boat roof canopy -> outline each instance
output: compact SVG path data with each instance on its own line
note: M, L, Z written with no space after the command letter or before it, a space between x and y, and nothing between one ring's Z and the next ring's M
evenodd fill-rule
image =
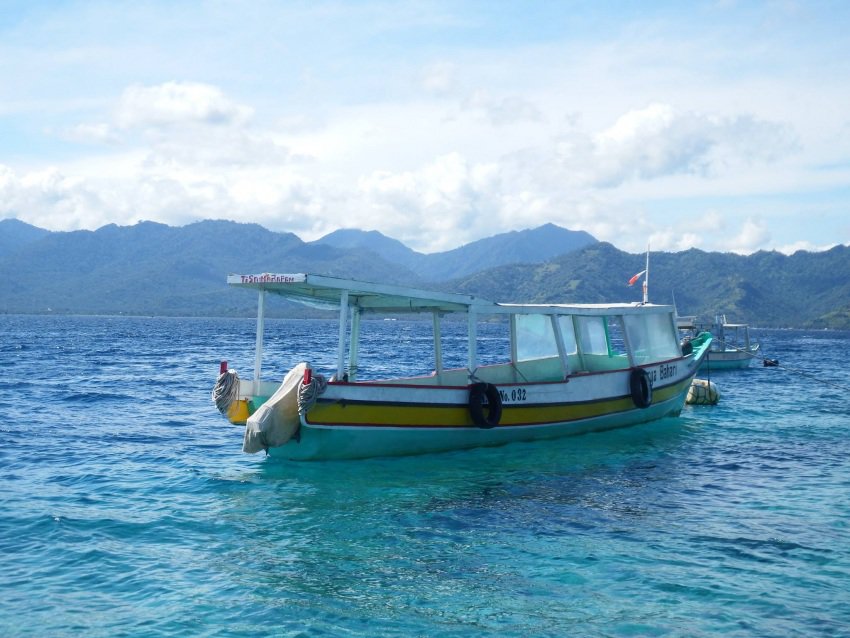
M403 286L373 283L305 273L285 274L276 273L246 274L229 274L226 281L231 286L261 290L310 306L329 309L338 308L347 292L349 305L356 306L365 311L388 313L438 312L449 313L465 313L471 310L485 314L517 314L532 313L555 314L609 314L613 311L622 314L651 311L660 312L671 311L673 307L639 303L599 304L501 304L471 295L430 291Z
M263 290L311 306L323 308L339 308L344 292L348 294L349 304L358 306L363 310L386 312L467 312L470 307L493 307L494 303L473 296L420 290L413 288L401 286L371 283L313 274L286 274L265 273L256 275L229 274L226 283L235 286Z

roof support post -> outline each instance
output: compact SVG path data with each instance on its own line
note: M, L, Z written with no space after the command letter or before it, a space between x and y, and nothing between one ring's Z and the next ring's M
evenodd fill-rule
M587 363L584 356L583 347L583 341L580 317L574 314L572 317L573 328L576 340L576 353L579 360L580 370L584 371L588 371ZM624 328L624 334L625 332L625 326Z
M260 390L261 366L263 349L264 327L265 303L265 290L261 288L259 290L256 335L255 356L252 394L258 397Z
M514 383L519 381L518 356L517 329L517 314L509 314L510 328L510 344L511 370Z
M511 363L515 366L518 361L517 327L517 314L510 314L510 336L511 358Z
M474 376L478 366L477 361L477 314L471 306L468 309L468 369L470 382Z
M348 380L354 382L356 378L358 363L361 308L357 305L351 306L351 330L349 347Z
M345 374L345 346L347 322L349 294L348 290L342 290L340 300L339 333L338 353L336 379L338 381L342 381Z
M636 362L635 355L632 344L629 338L628 329L626 323L627 319L624 315L621 319L621 324L622 328L624 345L627 353L630 367L636 367Z
M551 323L556 342L558 353L562 368L563 376L565 379L569 376L570 372L568 357L565 349L563 337L558 315L552 314L550 318Z
M434 311L432 314L433 329L434 345L435 369L435 374L438 384L442 382L441 378L442 372L442 359L441 336L441 317L439 311Z

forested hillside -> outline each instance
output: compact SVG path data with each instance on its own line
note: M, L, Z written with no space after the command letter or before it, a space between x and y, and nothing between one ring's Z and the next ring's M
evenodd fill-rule
M652 253L650 265L649 298L654 303L675 303L680 313L710 319L717 313L726 313L730 319L765 327L810 327L850 329L850 247L839 246L825 252L811 253L802 251L790 256L775 252L760 252L747 256L725 253L709 253L694 249L677 253ZM606 243L599 243L539 265L506 266L481 272L457 282L455 290L502 300L537 302L608 302L617 300L640 301L642 297L641 285L627 286L629 277L645 268L645 255L627 254Z
M0 221L0 313L40 313L244 316L254 314L255 297L225 286L227 273L307 272L476 294L496 301L585 303L641 300L641 286L627 287L628 278L645 268L645 255L625 253L610 244L552 225L486 238L445 253L423 255L380 233L355 230L338 231L316 242L304 242L292 233L274 233L258 225L209 220L177 228L146 221L130 227L106 226L96 231L50 232L12 220ZM824 252L799 252L790 256L775 252L760 252L747 256L691 250L677 253L653 252L650 267L650 302L676 304L681 314L695 314L706 320L721 312L731 319L765 327L806 327L850 329L850 247L840 246ZM271 315L284 313L282 305L270 303Z

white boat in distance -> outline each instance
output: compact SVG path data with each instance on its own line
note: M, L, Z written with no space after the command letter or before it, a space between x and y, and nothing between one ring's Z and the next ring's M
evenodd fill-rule
M701 370L706 371L745 369L750 366L754 359L761 359L759 343L751 343L748 324L728 322L725 314L716 315L714 323L704 328L697 323L695 316L686 316L678 318L679 329L689 337L693 338L706 330L712 334L713 340L707 356L701 365Z
M242 450L295 460L356 458L418 454L559 437L634 425L680 414L692 381L712 341L708 332L686 344L684 353L678 338L674 307L639 303L595 304L502 304L467 295L436 292L308 274L228 275L230 286L259 290L254 380L242 380L223 363L213 395L220 410L235 424L246 423ZM335 371L317 371L304 361L288 372L282 383L261 380L265 298L268 293L316 307L337 308L339 321ZM433 348L424 375L362 380L358 369L361 317L369 313L381 315L430 315L433 331ZM460 315L465 321L467 337L463 344L466 367L444 369L441 325L445 315ZM477 327L481 320L502 321L509 335L499 364L479 365Z

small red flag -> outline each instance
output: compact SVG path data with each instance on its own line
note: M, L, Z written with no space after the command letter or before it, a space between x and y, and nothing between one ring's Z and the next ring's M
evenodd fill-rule
M638 281L640 277L646 273L646 270L644 270L632 276L628 283L628 286L632 286Z

